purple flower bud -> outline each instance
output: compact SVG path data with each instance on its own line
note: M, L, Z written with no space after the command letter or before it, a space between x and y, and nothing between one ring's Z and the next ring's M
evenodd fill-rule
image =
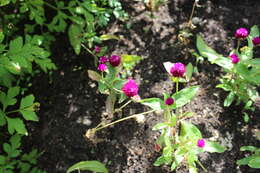
M125 94L126 96L131 97L138 95L138 91L139 89L137 84L136 84L134 80L130 79L123 85L122 90Z
M105 56L101 56L99 60L100 63L104 63L108 62L108 58Z
M103 71L107 70L107 65L105 64L99 64L98 69L98 70L103 72Z
M237 64L240 60L236 54L231 54L230 57L233 64Z
M257 37L253 38L252 43L253 41L254 46L259 45L260 43L260 37Z
M166 105L172 105L174 103L174 99L170 97L166 99L165 102Z
M114 67L118 66L119 65L121 61L121 57L117 55L112 55L109 59L110 64Z
M98 46L94 46L96 47L94 49L96 53L99 53L101 50L102 49Z
M197 142L197 146L201 148L203 148L205 145L205 140L203 139L199 139Z
M240 28L236 30L235 37L239 39L243 39L247 37L249 34L248 30L245 28Z
M170 70L171 75L175 77L183 77L186 70L185 67L185 65L179 62L175 63L174 63Z

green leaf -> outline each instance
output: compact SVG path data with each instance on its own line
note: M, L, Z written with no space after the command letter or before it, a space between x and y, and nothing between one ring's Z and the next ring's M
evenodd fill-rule
M257 157L258 156L248 156L250 157L246 157L236 161L236 164L241 165L248 165L251 160Z
M224 105L225 107L229 107L231 105L235 98L235 93L234 92L230 92L224 101Z
M16 134L14 135L10 138L10 142L12 147L12 149L16 149L20 147L21 143L21 135Z
M219 84L215 87L217 88L221 88L226 91L231 91L232 89L232 88L229 84L225 83L221 83L223 84Z
M68 33L70 43L74 49L75 53L78 55L79 55L81 48L81 30L80 26L75 24L72 24L69 26Z
M248 123L249 121L249 115L245 112L243 112L243 116L244 122Z
M0 156L0 165L4 165L6 160L5 156L1 155Z
M226 70L230 70L233 66L232 61L231 63L230 59L224 57L213 50L213 49L206 45L206 43L205 43L200 35L197 35L197 39L196 44L197 48L202 56L206 57L212 64L216 64L226 69Z
M186 72L185 73L187 80L191 80L193 71L193 67L191 63L189 63L186 67Z
M259 35L259 30L257 26L258 25L253 25L255 26L251 27L250 32L250 36L252 36L252 38L260 36Z
M157 98L148 98L146 99L142 99L140 102L140 103L149 107L153 109L154 110L160 110L164 109L162 107L163 101L161 99Z
M100 39L105 41L106 40L112 40L110 39L120 40L120 38L114 35L106 34L103 35L102 36L101 34Z
M23 115L24 119L30 121L39 121L38 117L34 111L26 110L20 110L19 112Z
M15 53L21 50L23 46L23 41L22 37L17 37L17 38L11 41L9 47L10 50L9 51L13 53Z
M88 72L88 77L93 80L96 81L100 81L98 80L102 79L101 75L98 73L94 71L90 70L86 71Z
M12 148L10 144L6 143L4 143L3 145L3 149L8 155L12 150Z
M200 130L194 125L190 123L183 121L181 121L181 136L185 137L186 136L192 139L201 139L202 137Z
M251 160L250 160L248 165L252 168L260 168L260 156L257 156L257 157Z
M25 127L25 125L21 119L19 118L12 118L6 117L8 124L8 131L11 135L12 134L16 131L18 132L18 134L28 135L28 133Z
M2 30L0 28L0 43L4 40L4 36L5 36ZM1 2L0 1L0 3L1 3Z
M103 164L98 161L82 161L80 162L75 164L68 169L66 173L69 173L73 171L81 170L85 170L101 173L108 173L108 171L105 167L104 164Z
M25 109L33 105L34 101L34 99L35 99L33 95L32 94L27 96L23 98L22 99L20 105L20 109Z
M4 112L0 109L0 126L4 126L6 123L6 121L5 116L6 116Z
M257 150L257 148L253 146L244 146L240 148L240 151L249 151L253 152Z
M215 152L220 153L224 152L224 151L227 149L216 142L214 142L206 141L206 143L203 149L205 149L203 150L211 153Z
M167 127L169 127L169 123L159 123L155 125L152 129L153 130L159 130L163 129Z
M159 166L165 163L166 162L164 156L161 156L157 158L153 165L155 166Z
M0 7L3 6L8 5L10 2L10 0L0 0Z
M188 103L194 98L196 94L199 89L199 86L194 86L190 87L183 89L177 93L176 93L172 96L175 101L175 104L173 106L177 108L181 107Z

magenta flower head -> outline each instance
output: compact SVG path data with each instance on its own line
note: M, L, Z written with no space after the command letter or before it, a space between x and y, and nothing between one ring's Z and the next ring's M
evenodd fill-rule
M174 63L170 70L171 75L175 77L183 77L185 72L186 72L185 65L179 62L175 63Z
M98 69L98 70L103 72L103 71L107 70L107 65L105 64L99 64Z
M94 49L96 53L99 53L101 50L102 49L98 46L94 46L96 47Z
M205 140L203 139L199 139L197 142L197 146L201 148L203 148L205 145Z
M101 56L99 60L100 63L104 63L108 62L108 58L105 56Z
M260 37L257 37L253 38L252 43L253 41L254 46L259 45L260 43Z
M125 94L126 96L131 97L138 95L138 91L139 89L137 84L136 84L134 80L130 79L123 85L122 90Z
M117 55L112 55L109 59L110 64L114 67L118 66L119 65L121 61L121 57Z
M248 30L245 28L240 28L236 30L235 37L239 39L243 39L247 37L249 34Z
M231 54L230 57L233 64L237 64L240 60L236 54Z
M174 103L174 99L170 97L166 99L165 102L166 105L172 105Z

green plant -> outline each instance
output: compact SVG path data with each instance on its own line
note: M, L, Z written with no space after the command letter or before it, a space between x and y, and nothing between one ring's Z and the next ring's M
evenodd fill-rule
M219 85L215 86L229 92L224 102L224 106L229 107L235 100L238 105L242 102L245 104L244 109L247 110L252 110L253 103L259 95L256 88L260 83L260 67L259 69L260 59L258 58L253 58L253 49L257 46L251 41L255 38L259 36L259 31L257 26L253 26L251 29L249 36L246 29L242 28L246 34L244 38L237 38L238 40L237 48L233 50L230 54L230 58L224 57L223 55L219 54L209 47L206 44L201 37L202 36L197 35L197 47L201 56L206 57L212 64L216 64L223 68L225 74L220 80L221 84L217 84ZM240 49L240 43L247 38L247 46L245 46Z
M184 77L185 68L182 63L175 63L165 62L164 65L167 72L171 75L171 79L176 83L176 92L171 95L164 92L164 99L156 98L150 98L141 100L140 103L150 107L154 110L162 111L163 115L164 122L159 123L154 126L152 130L159 130L161 134L156 143L156 150L159 151L162 149L162 155L155 161L154 165L159 166L163 164L171 165L171 170L175 170L179 166L183 164L187 165L189 172L193 173L197 172L196 164L199 164L206 172L206 169L200 162L198 158L198 154L202 152L216 152L220 153L225 151L225 148L214 142L204 140L200 131L196 126L189 122L184 120L189 119L189 118L195 114L191 112L183 112L181 108L188 103L194 98L196 94L199 89L199 86L193 86L179 90L179 81L186 81L181 77ZM187 68L186 76L186 80L191 77L192 68Z
M259 148L252 146L244 146L240 148L240 151L249 151L253 153L252 155L246 157L241 159L236 162L239 165L247 165L252 168L260 168L260 148Z
M49 33L56 32L63 32L68 31L68 35L70 42L73 47L76 54L79 54L81 49L82 44L86 43L88 47L92 47L94 43L101 43L103 37L99 37L96 31L107 25L112 15L123 20L127 18L127 14L123 11L121 3L117 0L99 0L81 1L77 0L67 1L53 1L33 0L35 1L27 0L23 1L11 0L1 1L0 6L9 7L3 10L3 14L0 20L4 33L9 36L13 36L15 32L19 32L19 25L24 25L25 29L25 33L35 33L39 28L43 31L43 35L48 36L45 40L47 42L52 40L55 38ZM23 24L23 20L29 20L36 22L31 24ZM46 11L54 11L54 16L46 15ZM15 10L10 10L11 7Z
M83 161L79 162L73 165L68 169L66 173L70 173L74 171L78 171L80 173L80 170L84 170L100 173L108 173L108 171L104 165L105 164L103 164L98 161Z
M36 167L37 159L41 154L36 151L38 150L32 150L30 153L26 154L22 154L22 150L20 148L22 135L16 134L14 134L14 135L10 137L9 142L7 142L3 143L3 152L0 152L0 173L18 173L16 172L23 173L29 173L27 172L34 173L47 173L43 171L42 171Z

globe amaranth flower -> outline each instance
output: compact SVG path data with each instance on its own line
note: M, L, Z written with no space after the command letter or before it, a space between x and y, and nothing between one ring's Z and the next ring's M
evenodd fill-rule
M118 66L119 65L121 61L121 57L117 55L112 55L109 59L110 64L114 67Z
M104 63L108 62L108 58L105 56L101 56L99 60L100 63Z
M99 64L98 69L98 70L103 72L103 71L107 70L107 65L105 64Z
M96 53L99 53L101 50L102 49L98 46L94 46L96 47L94 49Z
M248 30L245 28L240 28L236 30L235 37L239 39L243 39L247 37L249 34Z
M203 148L205 145L205 140L203 139L199 139L197 142L197 146L201 148Z
M172 105L174 103L174 99L170 97L166 99L165 102L166 105Z
M175 77L183 77L185 72L186 72L185 65L179 62L175 63L174 63L170 70L171 75Z
M259 45L260 43L260 37L257 37L253 38L252 43L253 41L254 46Z
M231 54L230 57L233 64L237 64L240 60L236 54Z
M138 95L138 90L139 90L138 86L135 82L134 80L130 79L123 85L122 90L126 96L131 97Z

